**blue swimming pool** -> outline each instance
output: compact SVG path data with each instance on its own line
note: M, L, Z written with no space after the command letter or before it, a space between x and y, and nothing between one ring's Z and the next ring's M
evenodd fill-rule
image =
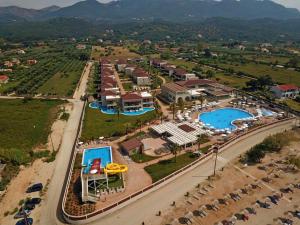
M226 129L235 130L237 126L233 125L233 121L240 119L250 118L254 117L252 114L246 111L240 109L232 108L222 108L209 112L203 113L199 115L199 120L203 122L206 126L211 126L215 128L216 129Z
M113 115L117 114L117 111L113 109L109 109L100 105L98 102L92 102L94 103L90 103L89 107L93 109L98 109L103 113L111 115ZM120 113L123 115L130 116L135 116L142 115L148 112L155 110L155 108L145 107L144 106L143 110L128 112L124 112Z
M84 173L88 173L90 169L90 167L94 159L101 159L101 166L102 168L106 167L106 165L113 162L112 155L112 151L110 146L106 146L108 147L103 147L86 149L84 150L82 162L82 166L86 168L84 168Z
M276 114L276 113L270 110L263 108L261 110L263 116L268 116L266 117L271 116L277 115Z

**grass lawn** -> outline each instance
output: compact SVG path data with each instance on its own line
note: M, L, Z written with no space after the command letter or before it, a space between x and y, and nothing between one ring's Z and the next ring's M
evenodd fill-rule
M83 125L83 129L81 139L84 141L95 139L102 136L106 137L119 136L126 134L126 128L132 129L138 127L137 120L141 120L142 123L149 122L156 117L156 112L152 111L142 115L138 116L127 116L120 114L120 118L118 120L118 115L111 115L105 114L96 109L92 109L87 106L84 120Z
M18 99L19 100L0 100L0 157L10 160L22 161L28 158L28 153L34 148L42 145L46 143L50 132L52 124L57 115L57 106L65 102L58 100L30 100L26 101Z
M142 163L150 161L155 159L159 157L150 156L143 153L144 154L137 153L135 154L130 156L130 157L134 162L138 163Z
M122 83L123 87L125 91L132 91L133 89L133 84L130 82L126 83Z
M187 165L191 163L197 159L192 153L186 153L179 156L177 156L176 163L174 157L168 160L164 160L159 162L156 164L151 165L144 168L147 173L151 176L152 180L152 182L155 182L182 168ZM207 151L207 150L210 146L200 149L204 152Z

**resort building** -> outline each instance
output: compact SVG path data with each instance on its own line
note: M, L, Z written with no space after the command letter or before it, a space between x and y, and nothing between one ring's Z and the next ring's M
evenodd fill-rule
M284 85L278 85L271 87L271 90L277 98L294 98L298 96L300 92L300 88L295 85L291 84L286 84Z
M173 76L175 80L179 80L179 81L183 80L184 81L193 79L197 79L196 75L193 73L189 73L185 70L186 69L176 68L173 73L172 76Z
M124 72L126 67L127 67L127 61L122 59L119 59L116 64L116 68L118 72Z
M151 94L147 92L134 92L128 93L121 95L121 93L115 76L114 65L107 60L103 59L100 63L99 67L100 75L100 82L98 86L98 100L100 104L103 108L111 110L115 110L119 108L124 112L133 112L142 110L145 108L153 108L154 103L153 102L153 98ZM132 76L138 84L142 84L144 85L148 83L146 80L143 80L144 76L142 75L146 74L148 76L145 78L149 79L148 75L144 70L140 69L135 69Z
M139 86L146 86L151 85L151 80L149 74L147 72L140 68L136 68L132 73L132 78L135 83Z
M234 89L207 79L190 79L192 80L180 81L172 83L169 83L162 85L162 90L161 95L167 102L171 103L173 102L178 103L178 100L189 101L198 99L202 96L206 96L217 100L231 97L234 93Z

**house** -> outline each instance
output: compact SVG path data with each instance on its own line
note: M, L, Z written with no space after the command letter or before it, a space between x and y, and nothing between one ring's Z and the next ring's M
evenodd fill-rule
M133 72L136 68L135 66L127 66L125 69L125 74L129 76L132 76Z
M17 65L21 64L21 62L18 58L14 58L10 61L14 64L12 65Z
M5 61L4 64L5 67L9 68L13 67L13 63L10 61Z
M120 145L121 149L122 152L128 155L133 155L138 153L142 153L143 151L143 143L139 140L137 138L133 138L124 142Z
M132 73L132 78L135 83L139 86L146 86L151 85L151 80L149 74L147 72L140 68L136 68Z
M30 65L34 65L38 63L38 61L34 59L29 59L31 60L27 60L27 64Z
M0 69L0 72L13 72L13 70L11 69Z
M163 84L161 88L161 96L167 101L171 103L179 103L177 102L181 99L183 101L189 101L190 99L190 95L187 88L184 87L176 83L165 83L167 84Z
M152 108L154 104L153 97L149 92L141 92L140 94L142 98L142 103L144 108Z
M127 65L127 64L126 60L125 60L122 59L118 60L116 64L116 69L117 67L118 72L124 72Z
M20 49L16 51L18 55L19 54L25 54L26 52L24 50Z
M174 71L173 76L175 80L185 80L196 79L196 75L192 73L188 73L185 69L178 68L174 69Z
M285 84L283 85L278 85L271 87L271 90L277 98L294 98L298 96L300 91L300 88L297 86L293 84Z
M6 75L0 75L0 84L3 84L8 83L9 79L10 78Z
M114 109L119 105L120 99L120 95L119 95L115 92L111 90L105 90L100 93L101 100L101 105L104 106L109 109Z
M143 109L143 100L142 96L137 93L131 92L133 93L127 93L121 96L121 105L124 112L134 111L138 111Z

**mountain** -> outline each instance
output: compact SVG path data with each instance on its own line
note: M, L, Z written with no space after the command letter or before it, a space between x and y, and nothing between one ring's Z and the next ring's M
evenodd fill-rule
M105 4L101 3L96 0L86 0L64 8L55 8L55 10L41 10L23 9L13 10L8 7L0 8L0 18L4 18L3 14L9 18L17 18L25 20L41 20L60 17L71 18L80 18L95 21L124 22L141 21L147 21L162 20L175 22L192 21L199 21L207 18L218 17L228 18L251 19L267 18L278 19L287 19L300 18L300 12L296 9L287 8L270 0L186 0L122 0L114 1Z

